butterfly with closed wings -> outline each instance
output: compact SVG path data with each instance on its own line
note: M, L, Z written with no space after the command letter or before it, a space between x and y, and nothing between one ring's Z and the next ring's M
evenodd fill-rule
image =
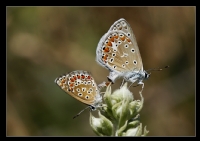
M94 79L89 72L81 70L77 70L61 76L55 79L55 83L63 90L71 96L75 98L77 100L85 104L90 105L84 109L79 113L75 116L72 118L74 118L80 115L85 109L89 108L93 111L97 109L98 107L102 107L102 96L100 95L100 91Z
M96 60L100 65L109 70L109 76L107 76L108 80L113 83L119 78L122 77L123 79L122 85L124 81L124 80L132 83L132 84L137 81L137 84L142 84L142 90L144 86L143 80L149 78L150 74L149 74L143 69L143 65L142 60L139 49L137 44L136 39L130 26L126 20L122 18L121 18L112 25L108 31L108 32L103 35L98 44L96 51ZM98 86L101 86L105 85L104 81L103 83Z

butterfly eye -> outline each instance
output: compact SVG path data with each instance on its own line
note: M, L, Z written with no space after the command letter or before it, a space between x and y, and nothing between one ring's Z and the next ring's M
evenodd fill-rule
M150 76L150 74L145 73L145 77L147 80Z

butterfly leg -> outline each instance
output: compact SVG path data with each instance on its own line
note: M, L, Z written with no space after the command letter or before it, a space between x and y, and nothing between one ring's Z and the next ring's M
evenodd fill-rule
M138 84L134 86L132 87L136 87L140 85ZM130 85L131 86L133 83Z
M109 86L112 82L104 82L106 81L102 82L102 83L98 85L99 89L100 90L105 87Z
M121 83L120 88L122 87L124 83L124 78Z
M133 84L132 82L129 87L130 88ZM135 87L139 86L139 85L138 83L136 86L132 86Z
M137 83L142 85L142 88L140 92L142 93L144 87L144 83L142 82Z
M103 87L106 87L106 82L105 81L103 82L102 83L98 85L100 91Z

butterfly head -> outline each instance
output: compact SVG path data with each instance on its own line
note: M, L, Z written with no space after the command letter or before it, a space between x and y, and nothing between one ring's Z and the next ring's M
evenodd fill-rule
M148 72L144 71L145 76L144 74L144 80L149 78L151 73L146 73Z

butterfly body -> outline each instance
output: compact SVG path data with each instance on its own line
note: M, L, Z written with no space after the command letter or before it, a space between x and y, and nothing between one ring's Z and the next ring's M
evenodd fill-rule
M102 100L102 96L101 98L100 92L98 88L96 83L90 73L86 71L80 70L76 70L78 71L73 71L67 74L61 76L55 79L55 83L63 90L71 96L83 103L89 105L90 109L92 110L96 110L96 108L101 106Z
M129 81L133 83L137 81L139 82L137 83L141 83L144 79L149 78L145 76L147 76L147 73L144 71L133 71L131 72L127 72L124 76L125 81Z
M121 18L112 25L108 31L108 32L103 35L98 44L96 52L96 60L100 65L109 70L109 76L107 76L108 80L114 84L115 80L121 77L126 81L133 83L137 81L139 85L140 84L144 85L143 80L148 78L150 74L149 74L144 70L143 69L143 65L142 60L136 40L132 30L130 26L126 20L122 18Z

